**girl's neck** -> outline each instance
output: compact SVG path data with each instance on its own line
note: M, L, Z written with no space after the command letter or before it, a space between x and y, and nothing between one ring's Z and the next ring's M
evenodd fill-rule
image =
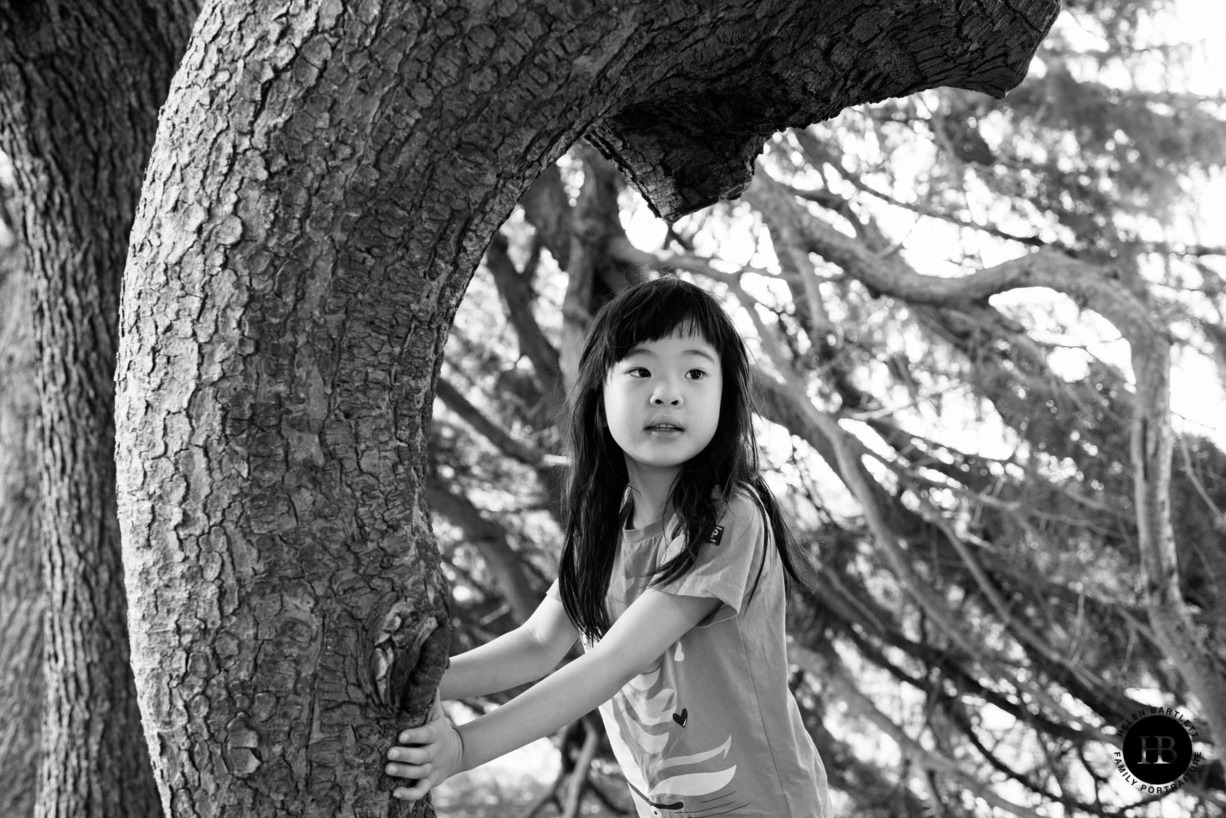
M669 496L676 474L669 475L659 474L636 474L632 471L629 482L632 510L629 522L630 527L636 529L641 528L665 516Z
M641 529L662 518L665 512L664 505L650 506L646 504L636 495L632 495L631 506L631 513L627 522L627 527L631 529Z

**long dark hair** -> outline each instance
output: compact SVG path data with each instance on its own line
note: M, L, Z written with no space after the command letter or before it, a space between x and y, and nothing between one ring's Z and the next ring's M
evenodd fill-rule
M670 491L667 503L685 527L684 547L681 553L658 568L651 584L664 584L689 572L716 522L717 500L730 501L735 489L746 487L757 497L780 556L789 589L794 582L812 588L812 566L791 535L777 502L758 472L757 446L752 423L751 374L746 347L730 318L710 293L672 275L627 287L605 304L594 317L579 363L577 379L571 390L567 423L572 461L563 502L564 543L559 570L560 597L571 621L589 641L602 637L610 625L605 601L615 558L628 475L623 454L608 429L603 402L603 387L610 369L637 345L663 339L677 333L699 335L720 354L723 382L719 422L710 444L683 466Z

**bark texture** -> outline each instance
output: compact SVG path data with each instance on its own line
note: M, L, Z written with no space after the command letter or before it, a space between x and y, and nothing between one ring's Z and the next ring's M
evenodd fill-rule
M939 82L984 86L1000 94L1017 79L1058 6L1051 0L1023 3L988 21L976 3L880 4L690 3L495 2L463 10L441 0L387 6L233 0L206 6L168 99L134 230L125 281L117 402L120 515L131 608L133 659L162 801L173 815L370 815L409 812L375 788L382 757L398 729L424 718L445 665L449 638L448 597L429 526L424 472L433 393L455 307L493 234L535 177L586 131L626 169L660 212L674 216L738 187L766 135L781 124L828 115L846 105ZM717 150L696 149L692 137L718 120L731 123ZM687 118L653 126L662 103L685 97ZM907 39L921 23L949 47Z
M28 278L23 257L15 247L0 247L0 715L0 771L0 814L15 817L32 815L37 788L37 764L44 690L42 667L44 598L39 547L38 484L36 419L35 356L29 322Z
M920 5L904 0L870 3L857 0L718 4L659 3L651 10L650 33L674 59L662 61L658 53L639 48L623 68L643 84L631 101L613 100L607 115L594 125L588 138L614 160L662 217L671 220L723 198L735 198L750 182L754 161L767 137L790 126L804 126L833 116L844 108L939 86L966 88L999 97L1021 81L1036 47L1059 11L1056 3L1034 0L1011 4L953 0Z
M193 18L187 4L147 4L135 0L125 3L87 4L36 2L0 6L0 146L13 160L23 217L17 226L28 252L40 422L41 561L46 590L45 689L37 816L140 816L160 813L147 751L140 740L139 717L129 662L121 555L115 507L113 381L120 283L129 231L162 97Z

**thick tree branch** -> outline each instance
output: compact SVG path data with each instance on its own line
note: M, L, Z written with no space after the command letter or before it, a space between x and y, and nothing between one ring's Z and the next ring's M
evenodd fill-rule
M560 171L556 163L548 166L521 198L520 203L524 210L525 218L536 229L538 237L562 269L568 269L571 238L571 206L562 182Z
M684 0L666 2L487 4L462 10L440 0L353 10L343 4L231 1L206 6L165 107L130 245L118 381L118 470L135 663L149 733L160 735L153 765L166 798L207 798L215 808L297 813L376 810L387 801L370 786L369 760L393 732L425 716L446 655L415 638L446 618L445 584L428 526L424 464L433 391L454 309L494 232L535 178L585 132L618 161L658 210L673 217L742 187L766 134L825 117L853 103L950 83L1000 94L1017 83L1059 5L1053 0L907 2L751 0L713 5ZM189 668L200 688L176 687L177 655L212 657L219 639L268 629L280 638L257 643L236 639L223 667ZM404 671L404 686L380 679L366 697L376 658ZM299 740L300 714L356 711L358 720L321 719ZM272 703L261 717L246 712L244 691L256 688ZM160 627L164 611L192 599L173 635ZM309 788L290 773L309 759L314 765Z
M675 72L657 74L634 103L615 109L588 133L589 140L616 161L657 212L670 221L722 198L736 197L750 181L753 159L773 132L822 120L855 102L872 101L941 85L968 88L999 96L1022 80L1027 62L1059 10L1054 3L1032 0L1010 4L982 4L948 0L926 7L898 1L866 5L835 1L779 5L759 2L698 7L688 11L698 38L682 38L670 46L687 57ZM817 59L799 62L795 57L796 43L803 43ZM845 78L854 74L868 79L852 92ZM871 53L871 62L855 65Z

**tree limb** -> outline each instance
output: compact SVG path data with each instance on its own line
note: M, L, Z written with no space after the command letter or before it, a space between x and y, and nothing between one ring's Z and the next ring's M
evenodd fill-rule
M519 462L534 468L540 468L546 465L546 455L514 438L511 434L491 421L475 406L445 379L439 377L435 395L448 407L479 432L497 448Z
M1169 509L1172 440L1169 400L1170 338L1138 300L1109 273L1056 251L1043 249L967 276L940 278L913 273L900 264L875 257L856 241L811 217L805 231L810 247L874 291L912 303L942 306L973 304L1008 290L1025 287L1045 287L1062 292L1097 311L1118 328L1131 345L1133 368L1137 382L1132 435L1132 458L1135 468L1135 493L1141 560L1146 582L1151 621L1185 680L1201 701L1216 737L1226 736L1226 662L1208 634L1195 622L1183 600ZM771 198L758 192L774 183L761 174L746 196L757 206L772 208Z
M560 365L557 351L546 337L535 320L531 309L532 295L529 284L515 267L507 252L507 237L501 232L497 232L492 240L485 257L487 267L492 274L496 287L506 306L506 314L516 333L522 353L532 362L543 395L547 396L551 406L559 406L561 398L557 392L560 381Z
M853 709L893 740L904 756L921 769L940 773L955 778L989 804L1023 818L1040 818L1038 813L997 795L978 780L964 771L958 764L926 749L883 713L874 704L847 675L847 671L836 658L824 656L791 643L788 656L801 667L828 682Z
M523 560L508 543L504 528L488 519L470 500L453 490L435 475L428 483L428 501L432 510L444 516L465 534L465 542L476 550L488 567L503 598L507 600L517 624L525 622L539 604L540 595L524 567Z

